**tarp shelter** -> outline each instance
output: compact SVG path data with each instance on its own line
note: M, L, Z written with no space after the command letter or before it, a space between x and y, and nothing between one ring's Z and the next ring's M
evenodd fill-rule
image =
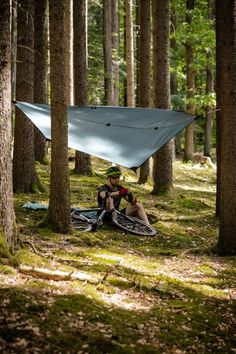
M129 168L137 168L146 160L164 145L190 124L194 121L195 117L186 113L171 110L144 108L111 107L107 106L90 106L86 107L70 106L68 109L68 147L87 153ZM48 140L51 140L51 109L49 105L39 104L34 104L23 102L16 102L16 106L26 115Z

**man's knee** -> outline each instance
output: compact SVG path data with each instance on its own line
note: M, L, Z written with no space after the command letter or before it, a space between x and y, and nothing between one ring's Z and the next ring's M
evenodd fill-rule
M143 205L141 203L137 203L133 205L132 204L133 211L136 212L140 210L143 210Z
M136 208L140 210L141 209L143 209L143 207L142 203L139 203L139 202L135 204Z

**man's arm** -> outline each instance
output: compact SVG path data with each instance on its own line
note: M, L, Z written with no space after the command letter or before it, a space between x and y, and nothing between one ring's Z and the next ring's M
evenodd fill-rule
M105 191L101 191L99 194L99 196L103 199L105 199L109 197L115 197L119 195L119 191L111 192L109 193Z
M99 196L103 199L105 199L107 196L107 192L103 191L102 190L99 194Z
M137 201L136 197L133 196L132 192L131 192L127 189L122 187L119 191L113 192L112 192L108 195L111 197L115 197L119 195L123 197L124 197L125 200L129 202L129 203L133 205L137 203Z

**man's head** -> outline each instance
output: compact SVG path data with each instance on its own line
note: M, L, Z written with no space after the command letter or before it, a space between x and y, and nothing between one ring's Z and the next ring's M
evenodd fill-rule
M112 185L116 185L120 182L119 181L121 174L122 174L120 169L118 169L120 168L116 166L112 166L110 167L106 170L106 174L109 180Z

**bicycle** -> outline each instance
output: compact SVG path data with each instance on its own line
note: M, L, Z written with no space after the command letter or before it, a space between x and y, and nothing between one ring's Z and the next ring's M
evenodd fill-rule
M141 220L135 217L125 215L117 210L113 210L111 213L105 209L95 208L93 209L74 209L71 214L73 227L78 230L87 232L90 231L96 231L97 227L98 227L104 224L103 220L108 213L111 216L110 219L114 225L124 230L137 235L152 236L156 236L157 232L155 228Z

